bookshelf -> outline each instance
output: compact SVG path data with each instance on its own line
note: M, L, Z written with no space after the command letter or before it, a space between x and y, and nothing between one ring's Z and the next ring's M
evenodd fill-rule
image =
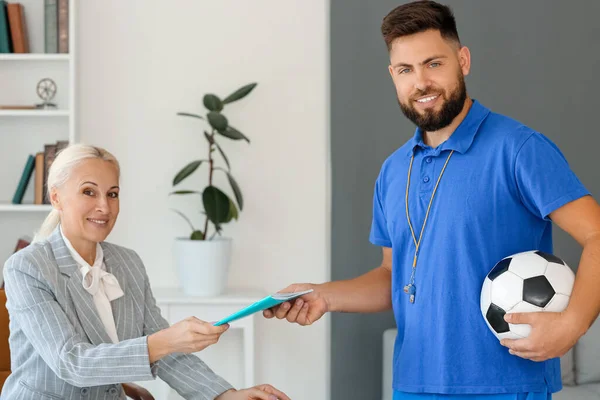
M12 198L19 182L28 156L44 150L44 144L52 144L59 140L66 140L70 143L76 142L76 78L77 74L76 55L76 8L78 0L69 0L68 16L69 54L45 54L45 0L7 0L8 3L22 3L24 11L30 54L0 54L0 105L34 105L42 102L36 91L38 82L45 78L50 78L56 83L57 89L56 95L51 101L57 104L57 109L0 109L0 157L3 172L0 176L0 269L6 259L10 256L19 237L26 235L31 237L51 209L50 205L35 205L34 201L35 171L31 178L21 204L11 204Z

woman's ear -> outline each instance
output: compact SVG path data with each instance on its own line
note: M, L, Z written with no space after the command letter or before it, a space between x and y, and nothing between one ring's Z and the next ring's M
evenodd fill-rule
M54 208L58 210L62 210L62 205L60 201L60 197L58 192L55 187L51 189L50 194L50 200L51 204Z

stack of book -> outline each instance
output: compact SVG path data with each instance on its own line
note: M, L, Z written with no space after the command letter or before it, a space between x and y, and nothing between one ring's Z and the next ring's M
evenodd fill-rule
M4 0L0 0L0 53L30 53L29 36L27 32L26 15L26 9L21 3L15 2L8 2ZM43 0L44 4L44 25L45 53L68 53L69 36L68 21L69 0Z
M23 199L24 194L35 171L34 184L34 204L50 204L48 195L47 182L49 169L56 156L60 151L68 146L69 141L58 141L54 144L48 144L44 145L44 151L37 152L35 155L29 154L12 200L12 204L21 204Z

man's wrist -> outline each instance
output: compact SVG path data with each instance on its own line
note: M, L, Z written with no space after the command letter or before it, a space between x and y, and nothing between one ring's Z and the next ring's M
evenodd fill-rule
M336 282L329 282L325 283L316 285L318 291L323 297L327 308L326 312L335 312L339 311L336 301L334 293L335 286Z

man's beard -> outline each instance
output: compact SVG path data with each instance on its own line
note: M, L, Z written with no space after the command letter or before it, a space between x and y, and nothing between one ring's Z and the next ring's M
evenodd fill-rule
M398 100L401 109L404 115L423 131L428 132L433 132L441 129L449 125L462 110L466 99L466 87L463 75L459 73L458 80L458 86L445 101L439 111L432 109L426 109L423 114L419 113L416 109L411 98L409 105L405 104ZM418 92L414 97L422 97L428 95L437 95L442 96L443 93L437 93L428 89L427 90Z

